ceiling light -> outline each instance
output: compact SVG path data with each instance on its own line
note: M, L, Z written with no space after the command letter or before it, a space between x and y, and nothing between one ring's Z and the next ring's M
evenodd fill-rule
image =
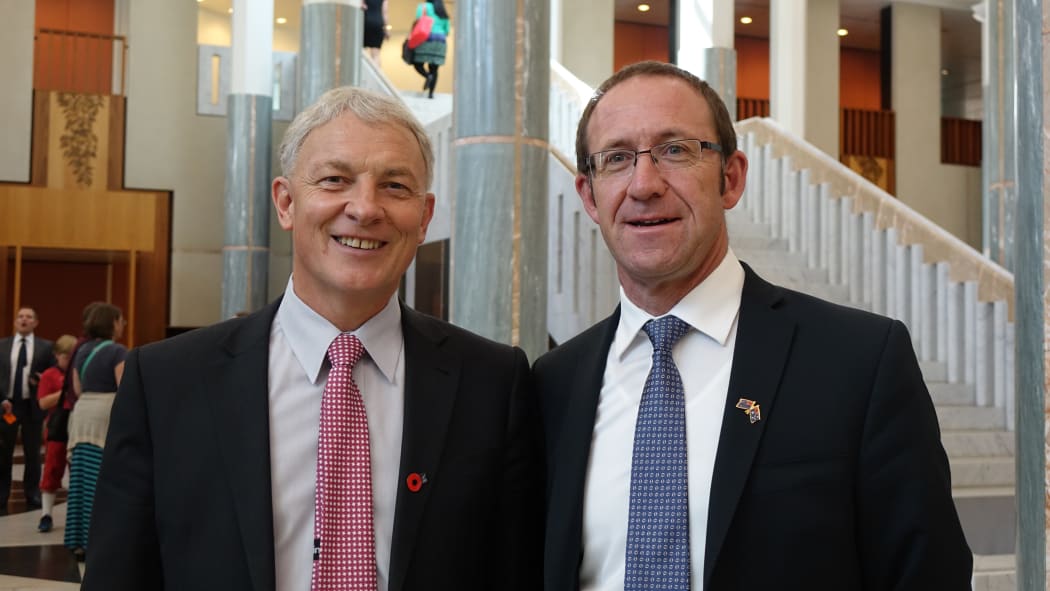
M849 33L847 29L843 28L839 28L836 33L838 36L843 37L847 36Z
M753 21L752 17L748 16L744 16L740 18L740 23L745 24L751 24Z
M196 0L198 4L199 3L201 3L205 0Z
M287 18L283 17L279 17L276 19L276 23L279 24L286 24L287 22Z
M643 3L637 5L637 10L640 12L647 12L651 10L651 6L648 4Z
M947 76L951 73L950 72L947 68L941 70L941 75L943 76Z
M232 7L228 9L228 14L232 14L233 13L233 9Z
M390 31L392 30L392 25L388 24L386 25L385 26L385 30Z

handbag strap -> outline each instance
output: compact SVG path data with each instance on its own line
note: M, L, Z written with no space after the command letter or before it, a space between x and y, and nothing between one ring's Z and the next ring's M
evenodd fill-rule
M88 356L84 363L82 365L80 369L81 381L85 376L87 367L98 352L100 350L111 344L112 344L113 340L105 340L95 347Z

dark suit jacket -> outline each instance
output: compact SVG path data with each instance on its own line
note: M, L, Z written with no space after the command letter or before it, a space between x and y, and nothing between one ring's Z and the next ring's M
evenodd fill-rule
M260 312L134 350L127 357L123 379L115 400L94 505L84 591L215 589L273 591L275 584L267 377L270 327L277 308L276 302ZM412 472L427 473L428 483L416 494L398 486L390 562L389 590L446 589L539 588L542 574L542 434L527 362L522 350L499 344L402 307L406 368L404 419L399 484Z
M27 364L26 371L29 376L37 375L54 365L53 345L51 341L34 336L34 345L31 357L27 358ZM9 394L8 389L11 376L15 369L11 364L10 357L12 348L17 346L18 339L12 336L0 339L0 399L8 398ZM14 411L20 421L42 422L45 413L36 402L37 393L34 385L37 381L32 379L30 397L33 403L29 405L31 414L29 418L21 416L21 408L16 405Z
M705 552L704 582L706 590L769 589L843 590L868 589L969 590L972 560L952 501L948 463L939 438L937 420L905 327L896 321L825 302L765 283L747 265L732 370L714 469ZM548 510L544 578L547 591L577 590L579 566L584 552L581 538L585 480L596 409L607 356L619 319L619 312L539 359L533 368L545 423L548 465ZM760 403L762 419L754 424L734 405L741 397Z

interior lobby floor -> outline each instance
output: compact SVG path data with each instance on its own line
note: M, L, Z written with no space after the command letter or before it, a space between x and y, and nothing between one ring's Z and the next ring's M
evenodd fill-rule
M83 567L63 545L66 503L59 503L53 510L54 527L49 533L41 533L36 530L40 515L39 509L0 517L0 591L71 591L79 589Z

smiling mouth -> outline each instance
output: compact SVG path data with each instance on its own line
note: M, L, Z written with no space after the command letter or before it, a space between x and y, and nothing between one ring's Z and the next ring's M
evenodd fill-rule
M661 225L669 223L676 221L677 218L662 218L660 219L640 220L627 222L628 224L636 227L648 227Z
M385 242L376 240L347 237L334 237L336 241L345 246L357 249L366 250L374 250L383 246Z

